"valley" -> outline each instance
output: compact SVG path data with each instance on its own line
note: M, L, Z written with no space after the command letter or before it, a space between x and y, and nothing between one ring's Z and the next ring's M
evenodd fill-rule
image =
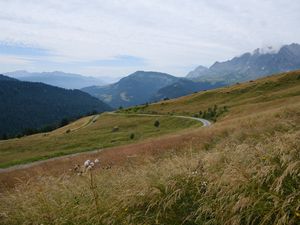
M52 160L26 167L0 173L2 191L0 208L8 217L2 218L3 224L17 224L23 221L38 223L60 224L65 221L75 224L89 223L94 224L179 224L240 223L244 220L253 221L263 221L267 224L278 224L281 220L286 224L293 225L298 223L300 219L299 213L300 185L299 175L300 105L300 71L293 71L231 86L197 93L176 99L119 110L115 113L102 114L98 117L87 117L50 133L48 137L41 134L11 140L15 147L19 140L20 145L14 153L20 157L26 153L24 146L35 148L31 153L40 151L56 145L68 153L89 146L99 148L103 145L114 146L103 151L86 152ZM215 113L215 123L207 127L203 127L196 121L176 116L192 116L199 118L205 113ZM77 165L81 165L88 159L100 159L100 165L78 175L73 168ZM129 135L134 129L139 141L131 141ZM9 141L1 142L2 154L4 145L9 150ZM153 126L157 118L160 122L159 131ZM112 144L110 140L119 140L117 145ZM91 178L97 187L90 186ZM119 132L111 132L118 125ZM38 142L44 138L48 141ZM225 106L227 111L221 111ZM70 133L65 133L70 128Z

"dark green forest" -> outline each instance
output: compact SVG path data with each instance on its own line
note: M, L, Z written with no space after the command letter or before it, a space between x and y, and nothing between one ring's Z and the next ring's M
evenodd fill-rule
M15 136L34 133L37 131L47 131L62 125L67 122L83 116L111 110L109 106L92 96L79 90L69 90L48 85L41 83L25 82L21 81L1 75L0 76L0 138L4 139Z

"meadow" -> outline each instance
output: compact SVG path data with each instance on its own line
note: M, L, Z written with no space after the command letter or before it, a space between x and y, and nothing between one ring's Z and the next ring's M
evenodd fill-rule
M216 105L228 107L228 111L218 116L216 122L210 127L197 127L172 134L156 137L126 146L117 147L113 150L97 154L87 154L68 159L83 166L85 159L99 159L101 163L88 170L81 167L82 173L72 169L70 162L65 168L66 161L54 162L46 168L51 172L52 167L65 172L35 175L29 168L26 173L32 174L31 179L22 180L16 185L2 190L0 196L0 223L5 224L139 224L151 225L155 224L220 225L226 224L269 225L275 224L296 225L300 223L300 71L295 71L229 87L205 92L146 106L141 106L121 111L127 113L156 113L192 115ZM17 176L19 172L14 170L8 177ZM106 167L108 161L114 161L111 167ZM34 170L41 170L42 166L37 166Z
M13 165L22 164L55 157L76 153L100 149L132 143L152 137L163 135L171 132L175 132L182 129L202 126L199 122L187 119L168 117L155 117L141 116L121 115L103 114L99 116L92 116L83 118L68 125L48 133L44 133L2 141L0 141L0 168L8 167ZM156 120L159 120L160 124L158 128L153 125Z

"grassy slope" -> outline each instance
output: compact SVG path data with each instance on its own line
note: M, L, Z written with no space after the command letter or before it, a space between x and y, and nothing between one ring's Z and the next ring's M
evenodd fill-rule
M210 107L213 108L214 104L220 107L227 106L229 109L229 117L235 117L255 112L256 110L261 111L260 107L269 108L273 108L275 104L281 105L282 103L290 100L293 101L299 97L300 93L300 71L289 72L260 79L253 81L219 89L201 92L176 99L152 104L147 107L142 107L138 110L134 110L134 108L130 108L126 110L129 113L135 111L141 113L177 114L190 115L206 110Z
M299 71L228 88L192 95L160 104L150 105L147 110L167 113L173 111L179 114L187 112L194 113L201 108L210 107L214 104L223 104L229 106L229 112L211 127L189 131L189 142L185 139L186 144L176 151L176 145L165 149L164 154L158 153L151 158L140 159L139 163L109 170L96 169L83 175L57 178L46 178L40 181L22 186L1 196L0 207L2 223L7 224L73 224L187 224L262 224L266 225L277 224L300 225L300 148L300 120ZM93 184L91 187L91 174L93 174ZM179 135L176 144L182 140ZM231 95L231 99L226 96Z
M192 120L168 117L159 117L160 123L160 128L153 127L154 121L158 118L154 117L141 116L137 117L128 115L114 115L102 114L98 118L92 117L83 118L69 125L49 133L38 134L17 139L13 139L4 141L0 141L0 168L6 167L17 164L29 162L80 152L104 148L132 143L138 140L142 140L149 137L153 137L191 127L198 127L200 123ZM119 126L119 131L112 133L112 127ZM132 132L135 136L133 140L129 139ZM72 130L68 134L66 130Z

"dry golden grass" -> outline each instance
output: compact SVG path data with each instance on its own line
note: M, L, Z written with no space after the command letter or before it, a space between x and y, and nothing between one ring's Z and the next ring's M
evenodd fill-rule
M209 128L192 132L190 139L186 142L185 147L181 146L177 149L167 145L163 154L157 153L133 160L131 164L127 162L123 167L113 166L110 170L96 168L94 172L100 209L96 209L94 203L95 199L90 188L89 175L78 176L71 173L56 177L44 177L37 181L20 186L12 191L2 193L1 200L2 224L22 224L25 220L27 224L184 224L297 224L300 220L299 210L300 192L300 160L299 154L300 138L300 102L257 114L221 122ZM88 157L82 157L82 162Z
M232 103L229 113L223 117L211 127L195 129L127 146L119 147L99 153L81 155L62 161L54 161L47 165L39 165L34 168L28 168L27 174L35 179L23 179L21 171L14 171L6 177L19 177L21 184L0 193L0 223L5 224L145 224L190 224L250 224L269 225L273 224L292 225L300 225L300 104L297 85L291 83L279 90L274 90L274 96L266 90L267 99L263 100L258 96L255 101L252 96L247 96L252 100L240 99ZM80 176L68 170L73 164L82 163L88 158L93 159L99 157L101 164L91 172L93 176L93 185L91 185L90 171ZM229 105L230 101L223 104ZM106 167L113 162L111 167Z

